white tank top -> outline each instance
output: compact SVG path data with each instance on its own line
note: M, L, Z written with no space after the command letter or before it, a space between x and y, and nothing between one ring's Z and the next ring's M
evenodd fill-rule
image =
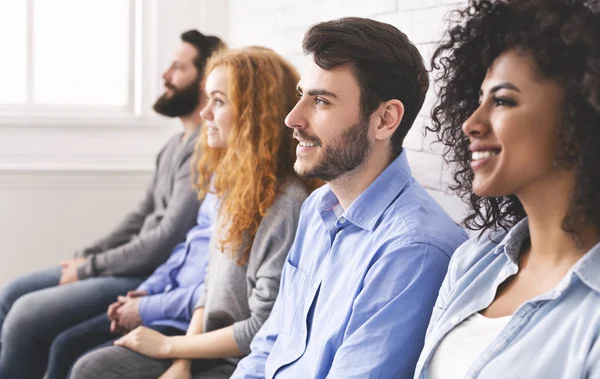
M479 313L476 313L471 316L455 327L446 335L438 346L432 357L430 365L430 374L432 379L463 379L476 360L500 333L510 320L512 316L508 316L497 318L489 318L484 316Z

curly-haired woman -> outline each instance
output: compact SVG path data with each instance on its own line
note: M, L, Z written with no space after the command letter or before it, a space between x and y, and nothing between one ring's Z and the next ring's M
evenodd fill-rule
M252 338L269 315L277 294L283 263L294 238L301 205L308 194L310 183L303 182L294 174L295 146L291 129L286 128L283 122L286 115L295 105L297 98L295 86L300 78L294 68L270 49L252 47L246 49L226 52L210 59L206 72L206 91L209 102L200 114L206 121L206 128L201 140L202 156L198 163L198 189L201 196L210 191L220 199L218 219L210 243L210 254L204 293L199 300L186 336L168 337L148 328L139 327L117 341L114 346L93 351L79 360L73 368L72 378L145 378L161 376L165 378L227 378L233 372L240 357L249 352Z
M468 9L459 13L449 33L449 39L436 50L431 65L440 70L441 93L432 114L434 131L446 147L445 159L456 168L453 187L471 206L465 225L480 232L479 237L464 244L454 255L434 310L415 378L600 378L600 175L600 16L597 1L571 0L499 0L472 2Z

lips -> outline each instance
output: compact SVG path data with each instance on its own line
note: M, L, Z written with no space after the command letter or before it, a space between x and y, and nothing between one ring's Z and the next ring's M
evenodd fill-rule
M311 142L299 141L299 145L302 147L316 147L319 145L315 142Z
M481 160L490 158L499 154L499 150L487 150L483 151L473 151L471 157L473 161Z

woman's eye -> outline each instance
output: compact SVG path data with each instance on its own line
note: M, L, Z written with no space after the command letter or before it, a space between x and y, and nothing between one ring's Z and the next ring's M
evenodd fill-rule
M493 99L494 106L514 106L516 103L512 100L507 98L495 97Z

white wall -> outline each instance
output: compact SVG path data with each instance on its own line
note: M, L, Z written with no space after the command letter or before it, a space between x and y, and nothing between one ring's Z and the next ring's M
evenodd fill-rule
M90 243L113 227L123 215L125 211L135 206L140 199L141 192L150 178L149 171L134 171L124 170L120 172L107 171L71 170L58 171L50 170L5 170L0 172L0 256L2 260L0 267L0 285L22 273L58 264L59 260L71 258L75 250Z
M310 25L322 21L349 16L367 17L394 25L406 34L417 46L428 63L433 48L442 36L445 29L445 15L452 10L467 6L468 0L269 0L229 0L229 24L228 41L232 47L240 47L250 45L263 45L274 49L288 58L302 71L304 60L301 45L303 35ZM461 219L463 207L460 201L446 193L447 184L449 180L447 170L443 169L440 145L431 143L433 136L423 137L424 127L435 96L431 90L420 115L406 139L405 144L414 175L430 192L443 207L457 220Z

